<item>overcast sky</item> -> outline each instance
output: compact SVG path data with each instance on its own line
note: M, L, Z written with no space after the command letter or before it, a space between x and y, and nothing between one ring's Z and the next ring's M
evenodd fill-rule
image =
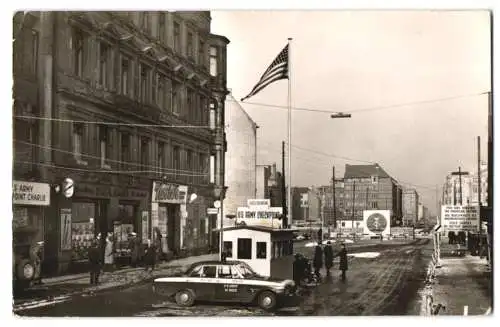
M328 184L331 177L331 165L336 164L336 178L343 177L345 164L362 164L366 161L378 162L389 174L402 183L410 183L429 187L442 186L446 175L461 166L463 170L477 171L476 136L482 136L482 159L487 160L487 96L479 93L490 91L490 34L489 13L484 11L213 11L212 16L212 32L227 36L231 42L228 48L228 86L237 100L248 93L274 58L286 44L288 36L293 38L291 47L292 75L292 102L294 107L336 111L353 111L351 119L329 119L330 114L293 110L292 127L292 161L292 184L299 186ZM287 110L250 104L242 105L260 127L258 131L258 164L269 164L276 162L281 171L281 141L286 139ZM247 102L280 105L287 105L287 80L282 80L272 84ZM435 190L417 187L424 203L434 213L436 206ZM387 107L402 104L411 105L355 112L359 109ZM429 103L422 102L444 98L448 99ZM337 157L353 158L360 161L342 159ZM315 153L302 148L330 155Z

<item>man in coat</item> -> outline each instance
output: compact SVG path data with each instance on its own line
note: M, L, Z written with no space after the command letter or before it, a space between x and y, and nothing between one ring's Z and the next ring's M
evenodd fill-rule
M319 278L321 277L320 272L320 270L323 266L323 251L320 245L318 244L315 248L313 263L314 268L316 277Z
M137 235L134 231L129 234L129 248L131 255L131 266L133 267L137 267L139 259L139 249L140 245L138 240Z
M324 249L325 264L327 275L328 276L330 276L330 269L332 268L333 264L333 251L330 240L329 242L328 240L327 244Z
M93 285L97 285L99 282L99 278L101 267L101 256L100 245L98 240L94 240L91 246L88 251L88 255L90 270L90 284Z
M306 269L304 262L300 253L296 253L295 255L295 259L293 263L293 279L297 288L301 285L302 278L303 280L305 274L304 273Z
M340 269L342 273L341 277L342 281L345 281L346 279L346 272L348 269L347 252L346 247L344 243L342 243L341 248L341 249L337 254L336 256L338 256L340 260L339 261L339 271Z

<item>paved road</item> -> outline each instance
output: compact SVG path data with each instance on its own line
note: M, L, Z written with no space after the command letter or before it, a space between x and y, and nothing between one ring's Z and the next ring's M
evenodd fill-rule
M325 278L321 285L312 289L304 297L292 299L288 306L274 313L267 313L256 307L247 307L240 305L214 304L201 303L191 308L181 308L152 293L150 284L140 284L118 291L111 291L85 296L52 298L53 303L47 303L43 306L15 312L24 316L71 316L94 317L144 316L148 317L159 316L246 316L269 315L359 315L404 314L412 312L408 306L415 305L416 292L423 278L423 268L427 262L422 259L422 249L429 248L428 239L409 245L398 245L392 244L376 245L360 248L353 247L352 253L363 251L378 251L381 255L375 259L355 258L351 259L347 282L343 283L337 279L335 270L335 277ZM300 251L312 251L312 249L302 247Z

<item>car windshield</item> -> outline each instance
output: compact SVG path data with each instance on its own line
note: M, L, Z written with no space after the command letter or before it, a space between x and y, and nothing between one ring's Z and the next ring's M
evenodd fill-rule
M246 278L254 276L258 276L258 274L254 271L253 271L251 267L244 263L240 263L238 266L238 267L244 278Z

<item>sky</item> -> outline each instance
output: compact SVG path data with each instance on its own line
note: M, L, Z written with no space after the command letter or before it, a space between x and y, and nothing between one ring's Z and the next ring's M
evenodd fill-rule
M342 178L346 164L364 164L375 161L404 186L416 187L422 201L432 213L436 213L436 187L441 188L447 174L458 169L473 172L477 171L477 136L481 136L481 159L487 160L487 127L488 95L483 93L490 91L490 32L489 13L485 11L336 11L212 11L212 33L226 36L230 41L227 52L227 83L234 97L239 99L248 94L265 70L291 37L291 95L293 107L319 110L350 112L353 116L348 119L330 119L330 114L300 110L292 110L292 186L327 185L331 179L332 165L336 166L336 178ZM287 80L279 80L241 104L258 125L258 164L276 164L281 168L281 142L287 138ZM282 108L270 107L264 104L286 106Z

